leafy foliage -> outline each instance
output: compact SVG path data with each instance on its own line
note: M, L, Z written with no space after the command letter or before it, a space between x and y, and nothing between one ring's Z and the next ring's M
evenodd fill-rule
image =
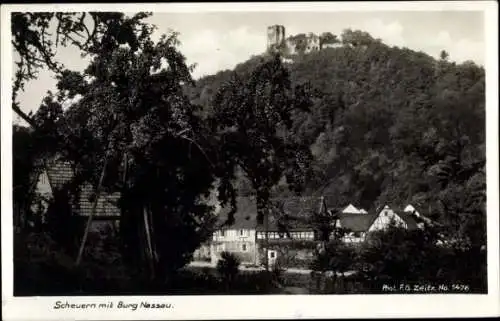
M140 13L130 18L118 13L59 14L37 13L15 13L12 20L13 43L20 56L14 89L14 101L24 82L34 78L39 68L48 67L58 73L58 93L49 94L34 117L29 119L37 129L33 132L15 130L15 148L30 145L36 150L15 160L15 185L27 187L36 157L57 154L72 163L76 173L74 187L86 181L97 187L101 171L105 168L104 188L110 192L120 192L124 221L122 228L123 251L129 262L139 262L144 241L140 239L141 219L145 208L154 228L152 235L162 272L170 273L185 264L196 247L208 237L213 219L211 208L204 201L216 186L223 204L234 203L236 192L256 193L260 222L267 213L271 194L286 195L285 185L296 192L334 195L339 203L348 200L370 210L383 203L401 204L412 203L445 226L438 235L452 246L439 250L435 247L434 236L420 233L406 234L396 230L376 236L362 254L369 273L391 277L432 277L441 273L432 269L423 272L422 267L432 265L431 252L459 267L456 278L483 273L486 243L484 94L485 69L470 62L459 64L449 61L445 51L438 60L423 53L403 48L389 47L365 32L345 30L341 36L343 46L296 57L294 63L286 69L279 57L254 57L230 71L224 71L200 80L195 88L183 56L176 48L178 43L175 33L155 43L151 40L152 27L141 22L148 14ZM49 24L55 21L60 42L77 45L91 57L91 63L83 73L66 70L54 61L53 41L47 39ZM352 253L332 243L326 264L340 271ZM30 201L17 192L14 196L17 203L26 208ZM93 18L95 31L86 30L85 17ZM76 98L80 99L64 111L62 102ZM426 253L418 265L410 264L411 257L421 257L421 251ZM328 223L319 218L318 225L329 235ZM188 241L179 244L179 237Z
M239 271L240 260L237 256L229 252L221 252L221 257L217 263L217 267L216 268L218 272L225 281L225 282L230 283L234 280Z
M89 53L94 54L109 49L114 45L127 44L132 47L137 47L139 41L136 37L139 30L149 28L141 20L151 15L146 13L139 13L129 18L124 13L108 12L13 12L11 18L12 43L16 54L16 68L12 96L12 109L31 126L35 125L30 116L22 111L17 100L18 93L23 90L26 82L37 78L39 69L46 68L54 72L58 75L64 70L64 66L56 60L56 48L60 45L65 46L69 44L76 46L82 51L82 57Z
M375 232L371 235L369 240L361 249L357 260L360 270L369 280L378 284L392 280L396 280L410 283L445 283L452 282L469 285L474 292L485 288L486 280L486 252L482 250L462 248L456 244L443 244L443 239L439 229L428 227L422 230L407 231L392 225L388 230Z
M240 168L248 179L257 197L259 222L262 223L265 210L269 205L270 191L285 177L290 188L299 191L308 172L310 154L307 147L290 135L291 119L294 112L307 111L310 101L306 86L297 86L292 89L287 70L282 64L279 55L262 63L248 76L233 75L232 79L225 83L216 94L214 100L214 115L211 121L219 138L219 152L234 178L234 170Z
M364 32L346 30L342 36L346 45L336 48L330 48L294 58L294 63L289 66L290 82L299 84L308 83L314 94L309 113L297 113L292 117L291 136L310 147L314 159L310 165L314 172L306 182L304 193L314 193L335 197L341 206L345 203L355 203L369 210L383 204L413 204L433 218L452 226L453 217L462 226L476 226L467 232L485 236L485 200L484 195L485 125L484 68L470 62L459 64L443 59L437 60L421 52L416 52L406 48L389 47ZM258 66L259 60L254 58L235 67L235 72L244 72ZM230 82L231 73L225 72L210 77L210 83ZM209 87L204 78L198 82L197 92ZM476 236L474 242L480 246L486 241ZM455 224L449 234L456 234L460 228ZM362 46L350 46L351 42L362 43ZM211 101L210 95L205 101Z
M152 27L145 25L134 32L134 39L122 39L115 33L127 27L116 21L120 16L104 18L111 26L98 40L87 47L92 61L83 73L65 70L59 74L58 93L49 95L33 118L37 126L36 132L45 138L44 145L50 147L50 155L70 162L75 172L75 177L68 188L75 191L86 181L96 188L104 171L103 189L108 193L119 192L121 196L119 206L122 211L121 236L125 261L141 270L145 241L141 235L145 228L142 223L146 211L152 228L151 237L159 272L169 275L188 262L192 253L209 235L214 218L212 214L213 208L205 203L214 185L216 174L211 143L207 136L207 129L196 114L197 106L191 104L183 92L185 86L192 84L190 69L185 63L185 58L176 48L178 41L175 34L164 36L155 44L151 39ZM62 102L75 97L80 98L63 111ZM136 19L142 19L143 15L135 15ZM222 191L220 198L227 197ZM124 41L130 45L123 47ZM186 241L179 243L180 237Z
M421 52L416 52L406 48L390 47L363 31L345 30L341 37L343 46L294 57L294 63L288 66L291 83L309 84L313 95L309 113L296 113L291 118L290 136L311 148L313 159L310 165L314 173L306 179L304 193L326 195L335 202L329 206L341 206L351 202L371 211L384 204L404 205L411 203L422 213L442 223L444 227L440 234L454 244L453 255L464 260L456 269L470 259L478 263L486 245L485 174L485 69L472 62L457 63L449 61L446 52L437 60ZM231 80L231 72L223 72L199 81L193 95L210 87L210 83L223 83ZM259 65L259 58L253 58L235 67L235 73L244 73ZM204 108L210 115L214 95L205 95ZM331 233L328 221L323 222L318 218L317 226L324 226L324 235ZM282 189L273 189L277 196L289 195ZM475 274L485 270L478 265Z

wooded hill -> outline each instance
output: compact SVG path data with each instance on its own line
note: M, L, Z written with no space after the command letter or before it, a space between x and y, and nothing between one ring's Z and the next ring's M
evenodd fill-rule
M448 60L448 54L443 50L439 59L406 48L390 47L377 40L365 45L345 42L340 48L328 48L318 52L292 57L293 63L287 64L293 85L308 84L313 92L313 105L310 112L295 112L293 132L303 142L307 142L314 156L314 173L308 180L305 194L327 195L336 207L352 203L368 209L387 204L401 206L411 203L428 215L450 225L460 235L467 235L472 243L485 244L485 69L472 62L456 63ZM199 79L189 94L193 102L202 105L205 116L212 114L212 102L219 87L237 74L244 77L269 56L263 55L253 57L232 69ZM239 186L242 194L251 193L242 176ZM276 190L277 195L287 195L285 188Z

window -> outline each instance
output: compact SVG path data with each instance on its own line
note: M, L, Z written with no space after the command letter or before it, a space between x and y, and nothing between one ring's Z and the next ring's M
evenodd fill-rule
M270 253L270 258L275 258L275 253L276 252L272 251Z
M247 251L247 245L246 244L242 244L242 251L245 252Z
M223 230L220 231L220 236L223 237L225 237L225 231Z
M239 232L240 237L247 237L248 235L248 230L240 229Z

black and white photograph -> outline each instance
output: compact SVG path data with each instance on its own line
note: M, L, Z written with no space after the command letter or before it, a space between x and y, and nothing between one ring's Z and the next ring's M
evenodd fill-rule
M345 316L356 294L381 315L390 315L389 301L399 317L405 310L395 302L419 300L421 316L426 306L445 311L464 311L467 297L482 300L475 311L491 316L500 311L498 292L498 11L497 2L464 2L433 7L433 3L379 3L319 3L317 10L304 4L241 4L151 5L2 5L2 281L11 284L2 290L2 301L9 307L9 320L28 319L26 301L37 297L45 303L34 309L57 319L69 313L77 318L97 318L111 312L115 318L149 318L147 312L176 320L215 312L209 318L336 315L335 306ZM441 306L434 300L456 299L460 301ZM214 298L220 298L220 307L205 308ZM265 298L282 301L274 307Z

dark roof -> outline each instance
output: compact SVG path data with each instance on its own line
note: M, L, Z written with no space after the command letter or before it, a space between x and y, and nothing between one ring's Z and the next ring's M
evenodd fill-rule
M49 163L47 163L47 175L49 179L52 189L58 190L63 187L63 185L71 180L74 175L73 170L69 162L63 161L52 161Z
M66 182L67 184L74 176L73 170L69 162L60 160L54 160L47 163L47 174L52 190L60 190ZM117 203L120 197L119 193L108 194L110 193L101 192L97 204L95 216L112 216L121 215ZM75 204L73 204L73 209L81 215L84 216L89 216L91 212L93 203L90 197L95 193L93 188L89 183L82 185L79 201Z
M101 192L97 203L95 216L115 216L120 215L121 212L118 206L118 201L120 197L120 193L116 193L110 194ZM81 216L88 216L91 214L93 203L91 200L91 196L94 194L94 190L91 185L87 184L82 187L79 203L79 208L77 208Z
M234 215L234 223L225 228L232 229L255 229L257 224L257 212L256 201L254 197L237 197L236 202L237 209ZM230 204L229 204L219 210L221 211L218 214L218 225L222 227L226 222L231 209Z
M276 198L271 200L275 209L269 219L268 231L280 231L279 222L281 218L282 227L281 229L285 228L289 231L310 231L313 227L311 222L312 216L325 210L324 198L315 196L296 196L298 197ZM264 226L258 226L257 230L264 231Z
M276 198L271 200L277 204L281 203L284 214L288 215L292 217L304 217L309 218L313 214L319 213L324 210L324 197L304 196L299 197L288 197L284 199L280 199Z
M410 230L414 230L418 228L418 224L417 219L413 214L409 212L399 211L394 211L394 213L404 220L407 225L407 229Z
M311 226L310 219L313 214L324 210L323 201L323 197L289 197L285 198L275 198L271 199L271 205L274 210L269 218L268 231L278 231L278 219L281 217L289 230L311 230ZM260 231L264 230L264 225L257 225L257 212L256 199L253 197L237 197L237 209L234 215L235 222L231 225L226 227L230 229L255 229ZM220 227L226 222L230 209L230 205L227 205L219 211L218 221Z
M372 214L363 214L343 213L338 214L340 222L340 227L347 229L353 232L366 232L374 222L378 215Z
M371 226L379 215L379 213L375 214L372 213L366 214L340 213L338 215L340 222L341 227L349 230L353 232L364 232L368 231ZM418 218L410 212L398 211L393 210L395 214L399 216L407 225L408 230L414 230L418 228Z

